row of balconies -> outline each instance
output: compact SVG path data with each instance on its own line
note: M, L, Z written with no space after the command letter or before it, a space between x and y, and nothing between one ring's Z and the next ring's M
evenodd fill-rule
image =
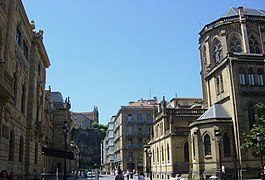
M144 123L148 124L152 124L153 121L151 120L127 120L127 124L144 124Z
M143 132L127 132L127 136L144 136L146 134Z
M128 144L124 146L126 147L124 148L143 148L143 144Z

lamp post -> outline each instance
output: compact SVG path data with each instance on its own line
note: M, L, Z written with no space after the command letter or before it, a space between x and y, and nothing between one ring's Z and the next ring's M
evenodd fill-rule
M152 167L151 163L152 157L152 153L150 149L148 153L149 160L149 164L150 166L149 170L150 176L150 180L152 180Z
M260 163L261 163L260 167L261 165L260 170L261 168L260 172L261 180L264 180L263 162L262 151L261 142L262 144L262 134L261 133L257 133L256 136L257 141L259 145L260 155Z
M67 180L67 175L66 160L66 154L67 150L66 152L67 148L67 138L69 130L68 129L68 123L66 119L65 118L63 127L64 137L65 144L64 149L65 152L64 157L64 171L63 180Z
M215 131L215 135L216 141L218 145L219 159L219 175L221 180L223 180L222 164L221 153L221 133L217 131L216 133Z

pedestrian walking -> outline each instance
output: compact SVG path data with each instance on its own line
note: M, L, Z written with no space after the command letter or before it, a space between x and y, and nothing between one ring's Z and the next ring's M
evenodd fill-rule
M8 180L8 172L6 170L2 170L0 174L0 180Z
M139 172L138 179L139 180L145 180L145 178L143 172Z
M130 173L128 169L127 168L126 174L127 180L129 180Z
M122 172L119 168L118 173L119 174L115 176L115 180L124 180L124 178L122 174Z
M14 180L15 179L14 175L14 171L11 171L9 174L8 180Z

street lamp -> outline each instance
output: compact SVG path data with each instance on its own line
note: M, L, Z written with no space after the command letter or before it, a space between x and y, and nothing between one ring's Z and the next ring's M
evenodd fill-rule
M151 163L152 157L152 153L150 149L148 153L149 160L149 164L150 166L149 170L150 176L150 180L152 180L152 167Z
M65 150L64 159L64 171L63 180L67 180L67 174L66 170L67 172L66 163L66 156L67 152L66 154L67 146L67 138L69 130L68 129L68 123L66 119L65 118L63 127L64 137L65 143L64 152Z
M219 156L219 175L221 180L223 180L222 164L221 153L221 134L218 130L216 133L215 131L215 136L217 144L218 144Z
M262 142L262 134L261 133L257 133L256 136L257 141L259 145L260 155L261 171L260 172L261 180L264 180L263 163L262 150L261 144Z

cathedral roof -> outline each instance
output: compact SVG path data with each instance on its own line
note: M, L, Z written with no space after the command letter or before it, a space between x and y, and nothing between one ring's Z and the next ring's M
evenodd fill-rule
M215 104L212 106L203 114L197 119L198 121L212 119L231 119L231 117L224 108L221 104Z
M244 8L244 13L245 15L258 16L265 16L265 10L260 10L254 9ZM221 17L225 18L227 17L238 16L239 14L239 9L234 7L232 8L231 8Z
M51 92L50 100L56 103L64 103L64 102L61 92Z

